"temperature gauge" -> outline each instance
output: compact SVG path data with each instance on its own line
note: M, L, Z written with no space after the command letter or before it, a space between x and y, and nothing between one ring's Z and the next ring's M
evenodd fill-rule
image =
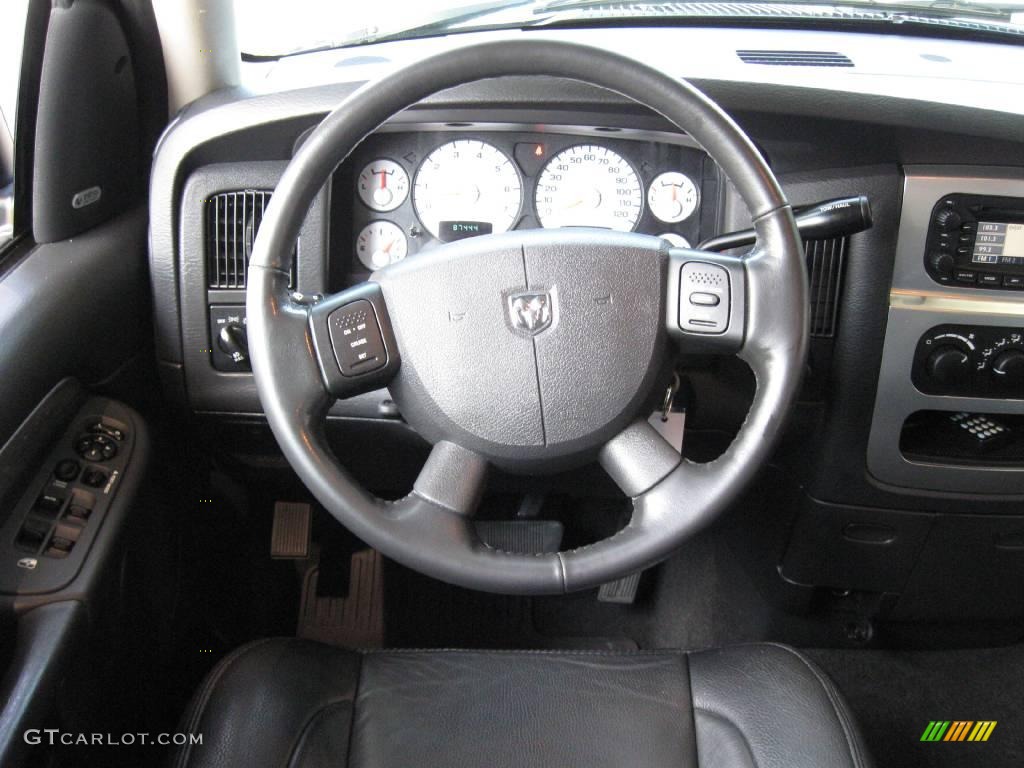
M687 176L678 172L667 172L659 175L652 181L648 191L648 202L650 210L658 220L668 223L675 223L685 220L696 210L699 200L699 193L693 181Z
M364 227L358 235L356 245L356 251L360 261L368 269L375 270L404 259L408 252L408 245L406 237L401 228L391 222L382 220L373 222Z
M402 204L408 195L409 189L409 177L404 168L394 161L386 159L377 159L365 166L359 175L357 184L359 197L370 209L381 212L392 211Z

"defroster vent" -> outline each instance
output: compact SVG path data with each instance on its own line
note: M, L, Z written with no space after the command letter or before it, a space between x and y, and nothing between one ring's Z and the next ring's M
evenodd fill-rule
M779 66L845 67L854 67L853 61L843 53L826 51L776 50L748 50L736 50L737 55L744 63Z
M264 190L246 190L216 194L206 201L207 262L208 286L212 289L244 289L246 285L246 272L254 241L272 193ZM294 288L295 278L295 265L293 260L290 284Z
M808 269L810 316L810 332L812 337L832 338L836 333L839 301L847 244L847 237L822 240L809 240L805 242L805 255Z

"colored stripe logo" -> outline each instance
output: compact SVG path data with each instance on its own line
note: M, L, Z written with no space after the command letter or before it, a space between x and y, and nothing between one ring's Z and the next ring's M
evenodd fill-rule
M983 742L988 740L997 724L997 721L930 721L920 738L921 742L936 742L940 741L953 742Z

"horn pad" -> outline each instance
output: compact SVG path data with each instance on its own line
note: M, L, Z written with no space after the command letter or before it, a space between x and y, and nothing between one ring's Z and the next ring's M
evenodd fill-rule
M591 459L601 445L624 428L638 413L664 361L664 306L667 245L655 237L598 230L535 230L462 240L389 267L371 276L382 288L403 362L389 390L408 422L430 441L450 440L478 453L505 469L526 472L553 471Z

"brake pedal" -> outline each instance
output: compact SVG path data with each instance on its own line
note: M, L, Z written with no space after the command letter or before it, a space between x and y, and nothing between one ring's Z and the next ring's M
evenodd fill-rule
M563 526L561 522L524 519L501 521L479 521L475 522L477 535L487 546L512 554L551 554L559 551L563 534Z
M306 502L275 502L271 539L271 558L276 559L305 559L309 556L311 523L311 506Z

